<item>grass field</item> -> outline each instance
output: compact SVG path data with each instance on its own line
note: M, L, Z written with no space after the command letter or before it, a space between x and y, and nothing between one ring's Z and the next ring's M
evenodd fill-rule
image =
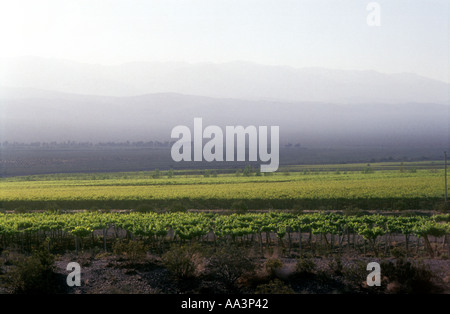
M88 209L92 208L113 209L135 209L139 208L158 209L310 209L333 209L358 208L368 210L438 209L443 206L444 192L444 172L439 162L420 162L418 163L394 163L327 165L310 167L304 166L292 166L268 175L254 172L218 173L210 170L199 171L189 174L181 172L132 172L81 174L59 174L4 178L0 180L0 204L3 209Z

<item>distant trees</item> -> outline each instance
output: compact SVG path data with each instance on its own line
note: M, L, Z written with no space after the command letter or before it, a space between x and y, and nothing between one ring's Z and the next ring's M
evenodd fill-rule
M162 142L158 141L139 141L111 142L113 141L105 142L84 142L72 141L68 141L56 142L57 141L45 142L38 142L40 141L32 142L12 142L6 141L0 142L0 147L11 148L45 148L43 149L60 148L68 147L75 148L100 147L110 147L125 148L129 147L162 148L168 148L175 142L171 141L166 141Z
M157 179L155 178L159 178L161 177L161 173L160 173L159 169L155 169L155 170L152 175L152 178Z
M243 175L246 176L250 176L253 172L253 170L251 166L249 165L248 165L244 168L243 173Z

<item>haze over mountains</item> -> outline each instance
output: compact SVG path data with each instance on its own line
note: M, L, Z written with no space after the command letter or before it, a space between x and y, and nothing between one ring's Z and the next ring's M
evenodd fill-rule
M0 86L30 88L69 93L108 96L132 96L155 93L176 93L221 98L233 98L249 100L273 100L295 102L364 103L394 103L419 102L449 104L449 84L419 76L411 73L385 74L374 71L355 71L318 68L295 68L283 66L268 66L245 62L213 63L175 63L141 62L127 63L115 66L94 65L61 60L22 57L1 60L3 65L0 71Z
M0 75L1 140L29 142L36 141L89 141L170 140L171 128L180 124L192 127L193 117L202 117L205 125L279 125L282 141L306 143L351 143L359 145L396 145L409 143L446 146L449 140L449 84L412 74L385 74L372 71L349 71L314 68L298 69L280 66L266 66L243 62L215 64L161 63L131 63L114 66L104 66L37 58L3 59Z

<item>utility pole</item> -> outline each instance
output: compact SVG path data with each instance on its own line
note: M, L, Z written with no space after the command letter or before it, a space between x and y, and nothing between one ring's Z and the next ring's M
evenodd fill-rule
M445 201L447 204L448 199L447 198L447 155L445 150L444 153L444 169L445 185Z

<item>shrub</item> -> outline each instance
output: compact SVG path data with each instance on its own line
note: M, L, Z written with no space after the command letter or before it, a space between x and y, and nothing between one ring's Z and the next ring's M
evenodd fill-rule
M396 258L402 258L406 256L406 249L402 247L395 247L390 250L391 255Z
M156 179L161 177L161 173L159 169L155 169L155 170L152 174L152 178Z
M343 273L343 265L340 257L335 257L335 258L329 261L328 267L330 272L335 275L342 275Z
M282 267L283 265L283 264L279 258L269 258L271 259L267 259L264 266L265 266L265 269L269 276L273 277L276 275L276 271Z
M161 259L165 267L174 275L179 279L187 279L192 278L196 276L198 272L198 267L201 263L202 255L198 246L196 245L186 245L178 246L174 245L170 250L163 254Z
M253 171L252 167L249 165L248 165L244 168L243 173L243 175L246 176L251 176L251 175Z
M250 275L254 273L256 266L253 260L248 256L244 254L242 250L235 246L230 246L228 247L224 247L211 256L207 269L213 274L221 279L228 288L234 289L236 284L237 280L245 275Z
M387 292L394 293L403 293L414 294L418 293L422 294L439 293L440 291L439 287L433 283L434 276L430 269L422 263L413 264L405 259L401 258L394 263L392 262L384 262L380 264L383 276L387 277L389 283Z
M312 273L316 270L316 266L317 267L315 263L311 258L304 256L302 256L302 257L298 259L295 269L296 273L301 274L308 274Z
M54 256L43 246L40 250L34 251L31 256L20 258L16 263L15 267L4 275L6 287L10 289L13 294L47 294L56 293L60 289L61 285L55 272L54 260Z
M147 251L146 247L142 241L138 240L123 240L117 239L113 244L112 250L114 254L122 256L128 259L133 262L137 262L145 258Z
M367 268L367 264L363 261L357 261L356 263L345 267L342 274L349 287L352 291L361 290L365 284L366 279L368 274ZM370 290L372 291L374 287ZM383 270L382 271L383 274Z
M294 294L295 292L292 288L284 283L280 280L279 279L275 279L266 284L262 284L257 286L255 292L257 294Z

